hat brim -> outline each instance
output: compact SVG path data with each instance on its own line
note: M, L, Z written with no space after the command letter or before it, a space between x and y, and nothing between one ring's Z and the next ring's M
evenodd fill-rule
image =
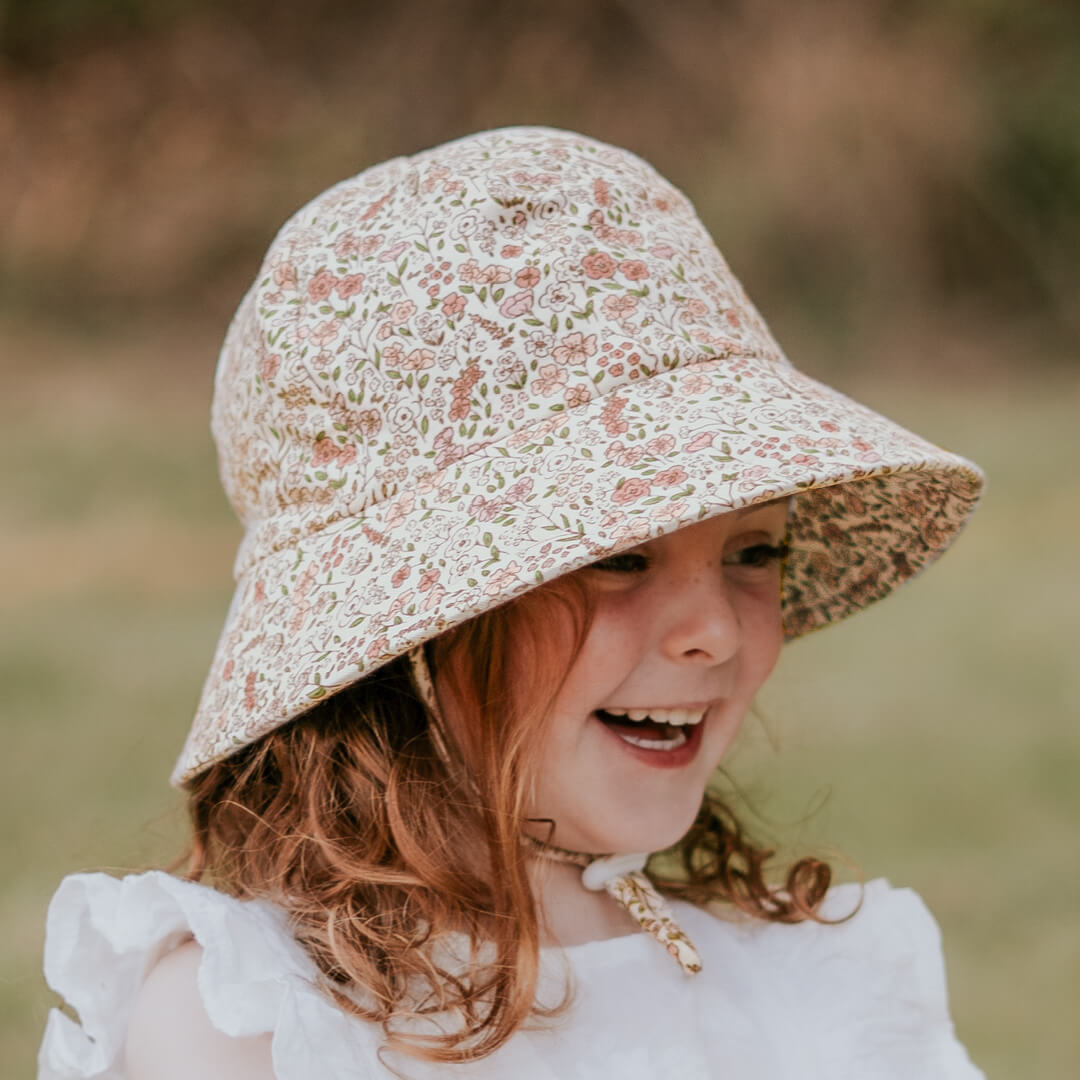
M249 567L240 556L238 584L191 732L172 777L177 785L425 640L554 578L602 557L700 520L756 503L792 495L791 550L784 574L783 617L788 639L838 620L885 595L934 560L951 542L977 503L983 479L978 468L786 365L746 358L699 361L625 383L618 391L556 412L446 464L435 460L427 477L365 509L294 540L281 525L282 546Z

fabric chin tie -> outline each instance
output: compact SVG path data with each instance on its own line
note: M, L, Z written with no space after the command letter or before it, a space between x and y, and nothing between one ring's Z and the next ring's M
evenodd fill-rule
M700 956L690 939L678 924L667 902L644 872L648 853L597 855L570 851L529 836L523 836L522 840L535 856L558 862L570 863L582 867L582 886L591 891L606 891L644 931L657 940L687 974L698 973L702 967ZM428 710L433 743L437 754L454 776L461 772L450 754L443 717L437 701L433 680L422 644L409 650L408 655L415 689Z

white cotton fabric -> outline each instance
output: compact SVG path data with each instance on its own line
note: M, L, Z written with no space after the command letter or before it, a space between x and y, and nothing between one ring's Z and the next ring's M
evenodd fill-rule
M978 1080L983 1077L956 1039L948 1011L939 929L917 894L879 880L867 884L861 910L847 923L781 925L743 919L729 921L685 903L672 903L676 917L700 950L705 970L688 977L652 938L642 933L544 953L541 999L555 1000L568 972L577 991L570 1013L544 1030L521 1030L496 1054L467 1066L434 1066L394 1059L415 1080L452 1076L470 1080L721 1080ZM315 986L315 965L290 935L283 912L266 903L237 900L205 887L154 871L120 880L101 874L75 875L64 880L49 909L44 975L77 1012L82 1025L53 1009L39 1055L39 1080L124 1079L123 1050L127 1024L142 980L161 956L192 936L204 947L197 988L213 1025L232 1037L270 1033L276 1080L359 1080L392 1076L378 1056L380 1033L375 1026L345 1015ZM859 887L844 884L830 891L825 911L834 918L858 905Z

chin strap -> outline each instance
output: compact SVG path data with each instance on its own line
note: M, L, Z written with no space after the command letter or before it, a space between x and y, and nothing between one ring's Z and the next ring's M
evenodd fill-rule
M536 857L582 866L582 884L590 891L606 891L642 929L656 939L688 975L698 972L703 968L698 951L676 921L667 902L644 872L648 854L595 855L570 851L524 835L522 839ZM408 652L414 686L428 710L433 744L442 761L455 775L460 772L449 752L447 734L423 646L416 646Z

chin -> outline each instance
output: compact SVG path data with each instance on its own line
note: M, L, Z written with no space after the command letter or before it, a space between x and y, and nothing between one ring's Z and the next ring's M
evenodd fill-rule
M679 843L690 829L697 815L698 807L695 805L694 811L688 818L683 819L667 828L659 829L654 826L640 832L636 838L637 842L631 846L622 849L627 851L656 852L668 849Z
M617 824L605 836L595 838L603 842L592 845L593 850L616 853L646 852L651 853L667 849L678 843L692 827L701 805L702 794L692 804L677 809L669 804L659 813L649 814L643 813L640 803L633 813L622 816Z

